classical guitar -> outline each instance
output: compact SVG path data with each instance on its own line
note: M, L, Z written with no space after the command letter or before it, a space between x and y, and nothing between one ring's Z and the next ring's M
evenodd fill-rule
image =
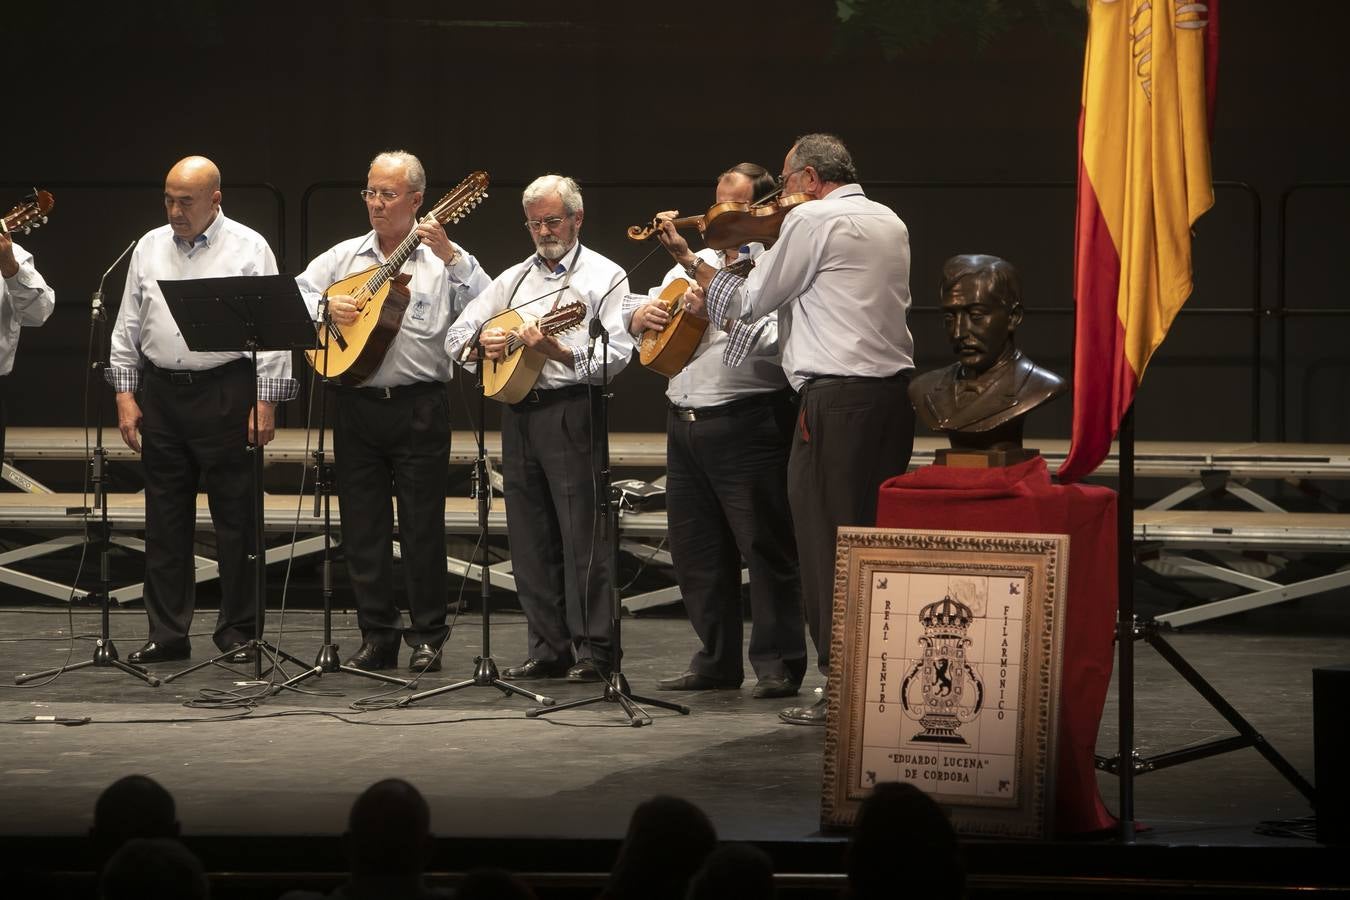
M0 231L7 233L20 232L27 234L48 221L47 217L54 205L53 195L46 191L39 191L35 189L32 194L14 207L0 219Z
M348 325L329 324L320 328L319 347L305 352L310 364L319 374L347 385L358 385L370 377L379 366L400 328L407 303L406 295L389 290L401 268L422 240L414 227L384 263L349 275L330 285L324 293L325 301L329 296L350 295L359 309L357 320ZM421 221L426 222L457 223L485 198L489 179L486 171L473 173L440 200Z
M643 331L638 344L640 361L644 366L669 378L683 370L694 354L707 328L708 320L689 313L683 303L683 295L690 285L686 279L678 278L673 280L655 301L664 305L671 318L663 330L648 329ZM747 258L738 261L727 267L728 271L740 276L746 275L753 266L753 261Z
M499 328L509 333L505 356L498 360L485 362L483 366L483 379L485 396L506 404L518 403L532 389L547 358L543 354L526 346L519 336L519 330L526 322L516 310L505 310L484 323L483 330ZM551 311L538 320L537 325L545 335L555 335L577 327L585 320L587 309L583 302L574 302Z

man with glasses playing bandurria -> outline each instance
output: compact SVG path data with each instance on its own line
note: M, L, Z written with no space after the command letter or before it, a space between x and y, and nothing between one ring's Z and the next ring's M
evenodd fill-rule
M659 681L660 690L734 689L744 681L741 558L749 569L751 624L748 656L757 681L752 696L765 699L795 696L807 666L799 570L787 494L787 466L796 402L780 364L777 312L754 324L737 323L730 334L714 327L705 330L687 365L670 379L668 388L666 496L671 554L684 603L700 644L683 673ZM760 201L774 190L774 178L757 163L741 163L718 176L716 203ZM625 297L625 309L632 309L630 331L637 336L647 329L663 330L672 320L664 304L639 295ZM696 256L715 268L758 257L764 249L760 242L721 251L704 248ZM688 273L677 264L650 294L656 297L678 280L688 282Z
M344 554L357 606L362 645L345 664L368 671L397 667L400 636L412 649L408 668L417 672L440 669L439 649L446 636L447 567L445 510L449 473L450 421L445 385L453 374L443 349L447 329L468 303L491 283L475 258L448 237L442 225L431 217L417 221L426 186L426 172L416 156L401 150L381 153L373 159L361 194L372 231L342 242L316 257L296 282L317 321L320 317L319 300L328 286L349 275L383 263L415 229L419 241L399 270L410 279L391 288L409 294L400 326L377 368L356 386L337 386L334 449ZM393 503L398 505L399 536L410 624L403 629L393 581ZM334 323L343 327L357 321L358 305L350 295L328 296L328 311Z
M801 568L804 611L822 672L829 667L836 530L839 525L874 525L878 487L885 479L906 471L912 448L915 415L906 394L913 363L913 343L907 324L910 255L907 229L891 209L864 196L849 152L836 136L811 133L798 139L785 157L781 176L784 194L806 193L814 200L796 205L784 218L777 243L756 260L756 268L744 278L701 262L665 215L659 236L676 262L686 268L707 297L693 296L690 311L703 312L714 325L754 322L777 309L783 366L791 386L799 392L799 410L789 462L788 488ZM779 717L792 724L824 725L827 705L823 698L812 706L783 709Z
M608 336L608 373L612 378L626 365L635 345L622 324L622 298L629 288L622 268L578 241L584 214L581 190L570 177L542 175L525 188L522 201L528 231L536 252L505 271L469 306L448 333L445 350L455 359L475 359L477 340L490 361L504 358L509 334L484 323L507 308L518 312L526 322L518 331L518 340L546 357L533 388L518 402L503 408L501 421L503 472L509 540L519 599L527 620L527 659L519 666L507 668L502 677L512 680L559 677L591 682L608 676L613 663L610 553L596 537L596 492L593 479L592 413L588 385L601 384L603 343L596 341L594 353L588 351L588 331L583 327L551 336L538 327L537 320L555 308L582 302L587 322L598 313Z

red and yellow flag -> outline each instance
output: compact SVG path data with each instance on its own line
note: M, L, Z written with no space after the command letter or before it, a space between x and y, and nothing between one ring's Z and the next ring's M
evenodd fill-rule
M1104 460L1147 364L1191 291L1191 225L1214 204L1208 142L1217 55L1218 0L1091 0L1080 119L1075 261L1076 317L1072 445L1057 475L1068 483L1089 475Z

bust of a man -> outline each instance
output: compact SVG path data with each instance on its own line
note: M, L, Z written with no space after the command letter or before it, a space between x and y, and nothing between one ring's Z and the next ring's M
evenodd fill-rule
M1059 376L1036 365L1016 348L1015 331L1024 319L1020 287L1013 265L998 257L974 254L951 257L943 266L940 300L946 332L958 361L948 367L924 373L912 380L908 394L920 420L933 430L947 433L953 450L1009 450L1021 448L1024 417L1028 412L1064 392L1066 385Z

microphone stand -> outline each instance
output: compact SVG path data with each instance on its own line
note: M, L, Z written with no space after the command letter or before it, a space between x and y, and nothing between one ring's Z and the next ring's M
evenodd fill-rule
M123 661L110 637L110 599L111 587L110 564L111 534L104 486L106 479L106 455L103 443L103 416L96 413L96 443L90 462L90 479L94 496L93 508L100 511L97 543L100 569L100 588L97 593L101 609L101 631L92 659L31 674L21 674L14 679L17 684L59 675L67 671L91 667L114 667L153 686L159 686L161 681L142 667ZM99 347L99 357L91 366L96 382L102 380L101 373L110 365L102 353L105 341L106 310L103 304L103 287L107 277L133 249L138 241L132 241L103 275L91 300L91 346Z
M321 319L320 328L316 334L317 348L322 357L322 366L316 366L315 376L321 379L317 447L312 453L314 486L313 518L323 517L323 545L321 587L323 602L323 642L315 658L314 666L272 687L273 696L294 685L325 673L341 672L404 686L412 683L408 680L343 664L338 653L339 646L332 641L332 599L333 595L331 521L331 495L333 484L333 467L326 461L324 447L326 423L327 390L330 380L327 376L329 348L334 329L326 295L320 301Z
M622 610L617 571L618 549L617 505L610 479L608 402L611 397L608 388L608 360L609 334L600 317L604 300L603 296L590 322L588 360L593 357L597 337L602 345L602 380L597 403L593 400L591 407L593 417L592 446L597 449L596 488L597 515L600 540L609 554L613 650L611 671L599 696L572 701L549 708L535 708L527 711L525 716L533 718L553 712L604 702L617 703L622 709L633 728L651 724L652 718L635 703L650 705L688 715L689 707L667 701L632 694L622 670L622 649L621 632ZM588 606L583 597L581 606L584 611Z
M488 539L488 513L492 488L488 472L485 445L485 385L481 374L486 358L480 339L482 325L472 340L478 349L479 367L477 380L479 391L476 437L477 441L477 457L475 465L475 475L480 557L480 599L482 607L481 652L474 660L474 674L468 679L411 695L399 701L395 706L402 708L420 700L469 687L495 687L508 696L514 693L531 699L543 706L553 706L556 702L553 698L527 690L499 677L499 670L491 652L490 611L491 578ZM466 565L466 578L471 567Z

